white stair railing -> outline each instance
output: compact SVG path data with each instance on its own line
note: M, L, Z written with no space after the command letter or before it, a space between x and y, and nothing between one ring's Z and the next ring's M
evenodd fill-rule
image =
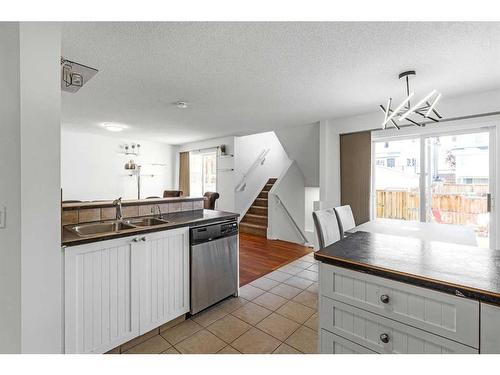
M282 208L286 215L287 216L302 239L304 244L307 246L308 245L308 239L294 219L287 208L283 202L277 194L273 193L272 195L275 197L276 201L281 208Z
M263 149L263 150L252 164L248 170L243 176L240 182L236 185L235 190L236 192L240 192L245 190L246 188L246 184L248 177L259 165L263 165L265 162L266 155L269 153L270 149Z

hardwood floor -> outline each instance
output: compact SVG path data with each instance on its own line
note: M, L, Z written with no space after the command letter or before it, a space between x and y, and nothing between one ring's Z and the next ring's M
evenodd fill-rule
M312 249L301 245L279 240L269 240L265 238L245 233L240 232L239 236L240 242L240 286L247 284L260 277L313 251Z

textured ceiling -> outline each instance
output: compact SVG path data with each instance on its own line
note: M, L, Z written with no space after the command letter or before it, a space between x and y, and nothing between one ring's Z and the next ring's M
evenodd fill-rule
M417 71L414 87L417 97L436 87L445 97L500 88L500 23L357 23L339 22L317 23L190 23L165 22L141 23L92 22L88 23L64 23L62 53L64 57L99 69L99 73L76 94L63 93L63 126L91 132L108 133L99 126L104 122L121 122L130 127L119 136L152 139L174 144L220 136L246 134L315 122L319 120L373 111L391 95L396 97L404 89L396 74L410 67ZM192 105L183 111L171 104L180 99L188 101Z

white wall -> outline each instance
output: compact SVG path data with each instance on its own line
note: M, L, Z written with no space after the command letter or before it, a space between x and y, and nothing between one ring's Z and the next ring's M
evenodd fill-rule
M305 187L305 232L314 232L315 230L314 225L314 221L312 215L313 210L314 212L314 202L319 201L320 199L320 191L319 187Z
M0 353L19 353L21 349L21 225L20 156L20 98L19 75L19 23L0 22L0 83L0 149L0 169L3 175L9 178L0 178L0 210L5 206L7 210L7 224L5 228L0 228L0 302Z
M304 190L305 179L296 161L289 161L287 167L279 177L276 183L269 192L268 225L268 238L277 239L298 243L304 243L304 240L282 206L277 201L275 195L279 198L288 211L303 234L305 229L305 197Z
M20 23L19 43L20 47L20 106L21 204L21 301L22 353L60 353L62 349L62 262L60 244L61 237L60 208L60 122L61 102L60 79L61 33L59 23Z
M235 186L239 184L243 177L265 148L270 150L266 156L264 164L257 166L248 176L246 182L246 187L244 191L239 191L235 193L235 211L241 214L246 212L269 178L278 178L288 166L290 161L278 138L274 132L268 132L235 138L235 171L234 176Z
M304 176L305 180L306 186L319 186L319 142L320 128L319 123L315 123L309 125L289 127L275 131L276 135L280 141L289 158L296 161Z
M216 202L216 209L224 211L235 212L234 174L234 171L217 171L217 191L220 195L220 197ZM178 153L182 152L216 147L222 145L226 145L226 153L233 156L235 152L235 137L225 137L212 139L180 145L177 149L175 175L175 185L178 189L179 163L179 157ZM218 169L234 169L234 158L230 157L217 157Z
M74 199L81 200L113 199L120 197L127 199L137 199L137 180L135 176L130 177L128 171L124 170L124 165L128 160L133 159L142 166L141 189L141 198L152 196L163 196L163 191L175 188L174 172L175 164L176 147L167 144L155 142L125 139L121 138L121 134L106 136L63 130L61 134L61 178L64 200ZM140 156L124 155L121 146L137 142L141 145ZM152 163L166 164L166 166L150 165Z
M269 178L278 177L288 165L289 161L285 151L274 132L268 132L239 137L230 137L211 139L203 141L190 143L179 146L178 151L181 152L215 147L225 144L227 154L233 154L235 158L225 157L218 157L218 169L226 169L233 168L235 171L218 171L217 187L220 197L217 202L216 209L244 214L248 209ZM253 172L249 174L245 190L241 192L235 192L235 188L242 178L264 149L270 149L264 164L257 167ZM178 182L178 156L177 154L176 171L177 175L176 180Z
M340 134L380 128L383 117L382 111L375 111L371 113L341 118L320 121L320 198L322 202L322 207L332 207L340 204ZM445 118L449 118L500 111L500 90L449 98L443 97L439 104L439 111ZM400 131L387 130L385 134L409 134L410 132L429 131L446 127L457 128L464 126L480 127L487 125L498 126L499 121L497 116L450 122L445 122L429 125L421 130L415 127L404 128ZM497 164L496 182L498 198L498 191L500 171ZM496 149L500 151L500 145L497 135ZM497 248L500 248L500 236L497 236ZM497 222L500 222L498 209L496 213Z

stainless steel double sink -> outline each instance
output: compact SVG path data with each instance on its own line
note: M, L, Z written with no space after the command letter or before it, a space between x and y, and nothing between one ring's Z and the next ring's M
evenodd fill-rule
M160 218L152 217L145 217L143 218L138 218L121 221L119 220L102 222L82 224L67 227L69 230L82 237L105 234L113 234L118 233L124 230L130 229L152 227L169 223L170 222Z

